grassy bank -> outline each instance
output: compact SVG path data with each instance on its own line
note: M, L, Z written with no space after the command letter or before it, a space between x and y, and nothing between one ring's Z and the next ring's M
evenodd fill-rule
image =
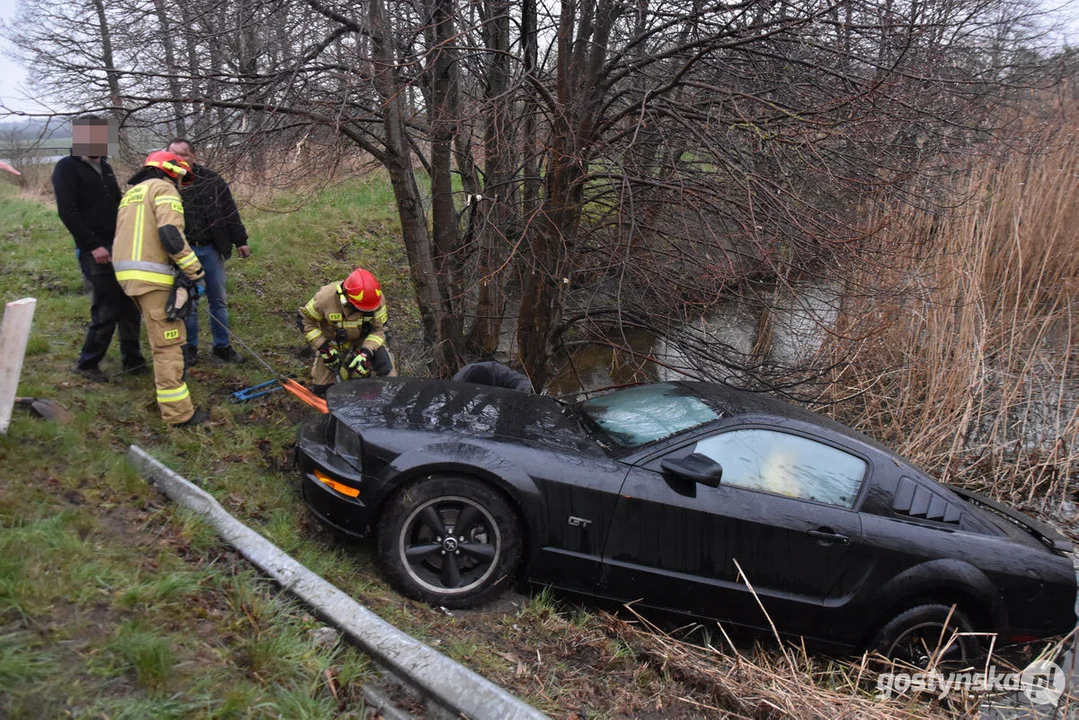
M469 666L556 718L839 717L927 717L945 712L940 707L875 700L863 667L800 654L729 644L716 627L682 630L687 645L655 628L598 610L577 608L547 594L511 597L494 609L450 613L407 600L388 589L375 567L371 543L344 540L315 523L303 506L290 456L296 425L311 412L283 392L241 405L228 402L230 393L270 377L256 361L229 367L206 357L188 378L197 403L211 408L211 426L197 430L167 429L158 416L150 378L122 376L102 387L72 374L89 309L68 237L49 203L21 196L11 185L0 184L0 302L33 295L39 301L19 394L58 400L76 415L67 426L35 418L19 408L7 437L0 437L0 716L20 718L61 717L307 718L362 717L361 685L376 676L370 662L353 648L318 643L319 622L272 584L260 579L198 519L167 504L128 470L122 456L128 444L138 444L214 495L229 511L390 622ZM314 197L278 196L244 208L254 256L228 263L232 329L275 368L307 380L307 358L294 319L296 309L320 286L362 263L382 278L391 307L392 345L404 375L421 373L424 362L388 185L376 176L323 189ZM102 365L107 373L120 370L116 346ZM201 346L209 347L205 314Z
M369 662L351 647L320 647L311 636L322 624L255 574L196 519L168 506L126 467L121 452L131 442L145 447L216 494L223 503L308 564L324 571L350 563L348 552L303 543L305 516L286 469L296 422L306 413L282 397L245 405L227 404L228 393L270 376L253 361L236 368L205 361L188 378L198 404L212 407L213 427L205 432L167 429L157 415L151 378L119 376L106 386L90 384L71 372L89 310L69 238L49 205L19 197L11 185L0 185L0 299L5 302L29 295L39 299L19 394L57 400L76 416L68 426L43 421L18 408L7 437L0 437L0 711L6 717L320 717L360 715L360 683L372 675ZM236 331L280 370L304 375L293 317L295 310L321 283L343 275L360 257L378 269L390 296L406 297L405 276L389 217L371 208L383 206L382 189L359 186L329 190L316 203L288 216L256 211L249 218L255 257L230 263L230 303ZM395 303L395 319L406 339L411 323L408 303ZM115 343L102 368L113 373L121 370ZM309 258L304 254L314 247L331 247L330 257ZM203 347L210 346L203 315ZM318 234L333 227L336 237Z

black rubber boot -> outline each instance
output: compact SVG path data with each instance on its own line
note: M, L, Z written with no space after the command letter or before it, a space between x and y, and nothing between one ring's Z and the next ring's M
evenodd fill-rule
M187 344L182 346L185 368L195 367L198 363L198 347Z
M176 424L175 427L194 427L202 424L210 420L209 413L202 409L196 408L192 416L186 421Z
M214 347L212 350L212 354L219 359L228 363L242 363L244 358L230 346L226 345L221 347Z

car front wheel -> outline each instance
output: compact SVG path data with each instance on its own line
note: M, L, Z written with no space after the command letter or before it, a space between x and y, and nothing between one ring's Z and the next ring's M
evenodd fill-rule
M927 668L931 666L964 667L977 660L980 649L971 623L963 612L946 605L934 603L916 606L901 613L883 626L878 632L873 642L873 648L883 656L896 662L920 668Z
M391 581L402 593L419 600L453 608L474 606L491 599L508 587L521 558L520 524L508 502L499 491L476 479L459 476L437 476L415 482L393 497L378 524L378 553Z

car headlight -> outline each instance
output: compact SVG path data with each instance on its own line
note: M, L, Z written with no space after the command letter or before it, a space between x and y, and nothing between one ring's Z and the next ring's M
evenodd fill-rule
M337 421L335 427L334 447L337 453L358 470L362 470L363 448L363 441L359 434L350 428L344 423Z

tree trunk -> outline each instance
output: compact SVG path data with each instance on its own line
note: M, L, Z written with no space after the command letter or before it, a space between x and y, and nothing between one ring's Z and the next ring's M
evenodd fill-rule
M257 81L259 43L256 32L257 24L253 15L256 6L248 0L241 0L237 5L237 24L239 31L239 46L238 67L243 89L244 100L254 106L261 105L262 93ZM264 176L266 170L265 151L262 141L262 134L266 113L258 107L251 107L245 111L244 122L241 127L245 134L246 148L251 170L259 177Z
M541 187L539 147L537 139L537 126L536 119L541 112L534 93L529 93L524 102L524 121L522 130L523 148L522 226L528 226L538 206ZM528 78L535 75L538 64L538 33L536 0L523 0L522 11L522 30L523 71L526 77L525 82L529 82Z
M188 3L178 3L181 14L181 20L183 24L184 46L190 98L202 98L204 91L200 78L204 75L200 65L196 41L197 33L194 26L195 22L191 7ZM204 106L195 105L192 126L180 134L185 135L189 132L193 135L199 136L206 132L208 123L204 118L209 118L209 110Z
M176 61L175 36L168 17L165 0L154 0L154 6L159 24L158 40L163 51L168 77L169 91L174 99L172 103L174 129L173 136L186 137L186 125L182 103L175 99L183 96L181 90L178 74L179 69Z
M454 36L453 11L451 0L432 0L428 8L431 21L425 31L432 56L429 115L432 133L430 157L432 200L432 229L435 253L434 261L440 287L445 289L443 301L457 320L460 316L458 310L461 302L453 259L453 255L458 243L457 213L453 197L452 176L453 143L457 116L457 93L456 58L453 49Z
M580 160L575 157L573 134L569 115L574 99L579 96L576 85L579 77L573 70L581 65L572 61L575 12L573 0L563 0L557 42L556 90L558 103L563 112L553 120L548 148L549 157L543 202L537 211L535 230L528 232L532 268L524 268L517 333L522 364L536 389L543 388L551 375L552 349L549 342L561 320L564 296L562 274L565 264L565 253L569 240L565 233L570 229L567 221L574 211L568 194L576 174L575 166Z
M122 124L126 118L121 97L121 91L119 81L119 73L116 68L113 55L111 34L104 7L103 0L93 0L93 5L98 18L99 25L102 57L109 93L109 103L112 108L112 113L117 125L119 150L120 156L133 160L135 153L131 148L127 137L127 133Z
M488 0L486 7L485 43L490 58L485 95L487 114L484 143L486 163L483 199L477 202L476 213L481 218L478 229L479 253L479 287L475 321L469 340L469 349L481 357L488 357L497 349L505 306L501 267L504 261L511 216L511 205L517 200L512 175L513 132L509 112L509 101L505 96L509 86L510 34L510 4L505 0Z
M383 122L385 137L385 166L389 174L401 223L402 234L409 262L410 275L417 297L426 342L433 352L430 370L434 375L444 375L459 365L462 346L459 319L452 312L444 286L445 279L439 275L420 193L410 161L411 151L407 136L405 98L397 81L394 51L389 40L391 33L381 0L372 0L370 4L371 37L375 88L384 101Z

